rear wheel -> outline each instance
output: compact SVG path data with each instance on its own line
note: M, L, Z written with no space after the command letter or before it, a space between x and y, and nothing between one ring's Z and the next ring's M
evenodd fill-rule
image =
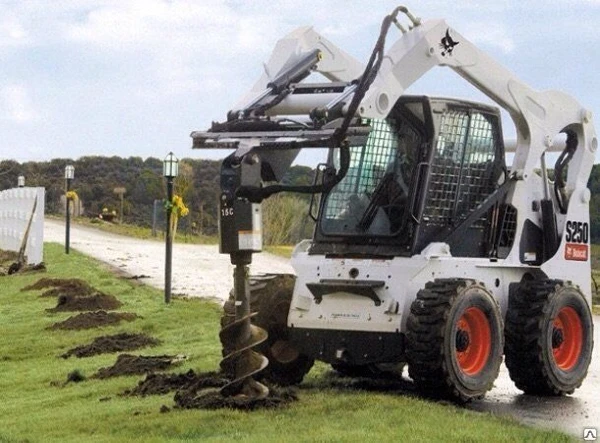
M470 280L454 279L440 279L426 284L425 288L418 293L416 300L412 303L410 314L407 321L407 355L409 367L409 374L419 389L427 394L438 397L448 397L461 401L468 401L474 398L480 398L491 388L497 376L502 358L503 340L501 316L498 305L493 297L482 284Z
M582 293L575 287L568 283L558 280L535 280L521 282L515 291L511 292L506 320L506 364L511 378L517 387L528 394L541 395L562 395L571 393L580 386L587 373L591 358L593 343L593 321L589 307Z
M284 386L298 384L309 371L314 363L313 359L301 353L295 345L289 339L287 328L287 317L291 301L295 279L294 275L286 274L272 274L274 275L255 276L251 277L250 286L250 310L257 313L252 319L252 323L266 330L268 334L268 339L254 349L266 356L270 364L260 373L255 378L259 379L263 378L274 383ZM224 313L220 325L225 326L235 319L235 304L233 294L224 306ZM222 342L224 354L228 353L229 344Z

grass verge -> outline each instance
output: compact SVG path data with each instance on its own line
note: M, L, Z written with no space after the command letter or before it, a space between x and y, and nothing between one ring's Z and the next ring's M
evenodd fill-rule
M72 220L73 223L112 233L136 238L160 241L164 241L164 232L158 232L157 236L153 236L150 228L124 223L123 224L107 222L96 218L92 219L83 217L79 217ZM201 244L218 244L218 236L211 236L191 234L185 232L177 231L174 241L178 243ZM63 220L58 217L49 217L58 220Z
M342 383L328 383L329 368L317 364L299 391L299 401L283 409L246 412L227 410L172 410L166 414L159 411L162 405L173 407L173 394L141 398L123 397L120 393L135 386L142 376L130 376L104 380L93 379L62 385L68 374L77 371L87 378L100 368L112 365L117 357L113 354L65 360L57 356L74 347L89 342L97 336L124 332L148 334L162 341L160 346L135 352L140 355L187 354L189 358L176 372L192 369L199 372L217 369L221 353L218 339L220 306L207 301L175 298L170 305L164 305L162 292L115 276L97 262L74 251L69 255L63 254L61 245L47 244L44 251L48 272L2 277L0 296L0 393L0 442L27 441L123 441L164 442L181 440L269 442L292 441L347 442L372 441L530 441L549 442L570 441L564 434L525 427L513 420L469 411L455 406L429 402L392 392L373 392L349 388ZM35 282L41 277L82 278L101 291L117 296L124 305L119 311L137 313L141 318L123 325L82 331L46 330L48 326L67 317L71 313L52 313L45 311L56 304L56 299L39 297L39 291L20 292L21 288Z
M264 250L269 253L280 256L286 258L291 258L292 253L294 248L294 246L288 245L281 245L277 246L271 245L267 245L269 246L265 246Z

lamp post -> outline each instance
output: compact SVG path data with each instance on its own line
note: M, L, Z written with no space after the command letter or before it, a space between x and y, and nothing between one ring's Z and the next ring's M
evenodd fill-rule
M163 175L167 181L167 191L166 216L166 245L165 268L165 303L170 303L171 295L171 282L172 260L172 241L171 222L173 193L173 183L174 179L178 174L178 160L171 151L165 158L163 162Z
M19 176L18 177L18 187L21 188L25 186L25 177L21 175Z
M70 245L70 199L67 194L65 194L66 204L66 222L65 245L65 253L69 255ZM68 164L65 168L66 193L69 193L71 186L71 182L74 178L74 166Z

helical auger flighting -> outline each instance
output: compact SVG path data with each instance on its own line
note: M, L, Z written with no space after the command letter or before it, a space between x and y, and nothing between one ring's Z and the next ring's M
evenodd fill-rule
M234 277L236 286L235 319L231 323L226 322L219 334L223 349L224 356L220 364L221 368L230 380L220 391L223 396L242 396L256 399L265 398L269 393L269 389L253 379L254 375L265 369L268 364L268 358L252 349L267 340L268 334L265 330L251 323L251 319L257 313L250 313L249 302L249 291L247 281L247 266L235 266ZM236 285L242 285L244 289L238 290Z

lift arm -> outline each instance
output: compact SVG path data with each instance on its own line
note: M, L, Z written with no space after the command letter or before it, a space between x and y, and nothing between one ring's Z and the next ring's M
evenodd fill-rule
M531 174L545 151L552 146L554 137L561 132L572 130L576 133L580 148L574 157L569 170L567 188L585 187L591 170L597 145L597 141L590 112L568 95L557 91L536 91L527 85L495 60L472 44L443 20L433 20L425 22L402 35L389 51L371 88L361 103L360 114L365 117L384 118L404 91L412 84L435 66L445 66L449 67L508 112L514 122L517 133L517 143L513 171L523 177Z
M422 22L411 15L406 8L400 7L395 12L405 13L411 21L408 31L395 20L402 33L399 39L387 52L374 80L357 111L359 116L370 118L385 118L398 99L410 85L436 66L449 67L509 113L516 127L517 140L512 172L523 179L534 171L543 153L552 146L555 136L561 132L570 131L576 136L580 148L574 154L569 168L566 186L569 191L586 185L597 148L597 141L590 112L568 95L557 91L537 91L528 86L495 60L477 47L442 20L430 20ZM230 119L239 118L241 110L247 109L249 105L270 103L262 114L273 117L292 115L310 122L309 115L313 116L320 109L330 110L337 106L342 116L347 111L357 79L363 74L364 65L307 26L294 31L278 42L260 78L251 89L228 114ZM313 70L320 73L332 82L307 89L299 83ZM223 147L223 143L205 144L204 140L212 140L213 131L192 133L197 148ZM277 94L273 87L281 84L281 77L287 79L291 91L275 100L269 97ZM308 55L318 53L309 69L305 66L301 76L295 70ZM287 170L294 156L287 156L280 169ZM229 140L223 133L220 138Z

